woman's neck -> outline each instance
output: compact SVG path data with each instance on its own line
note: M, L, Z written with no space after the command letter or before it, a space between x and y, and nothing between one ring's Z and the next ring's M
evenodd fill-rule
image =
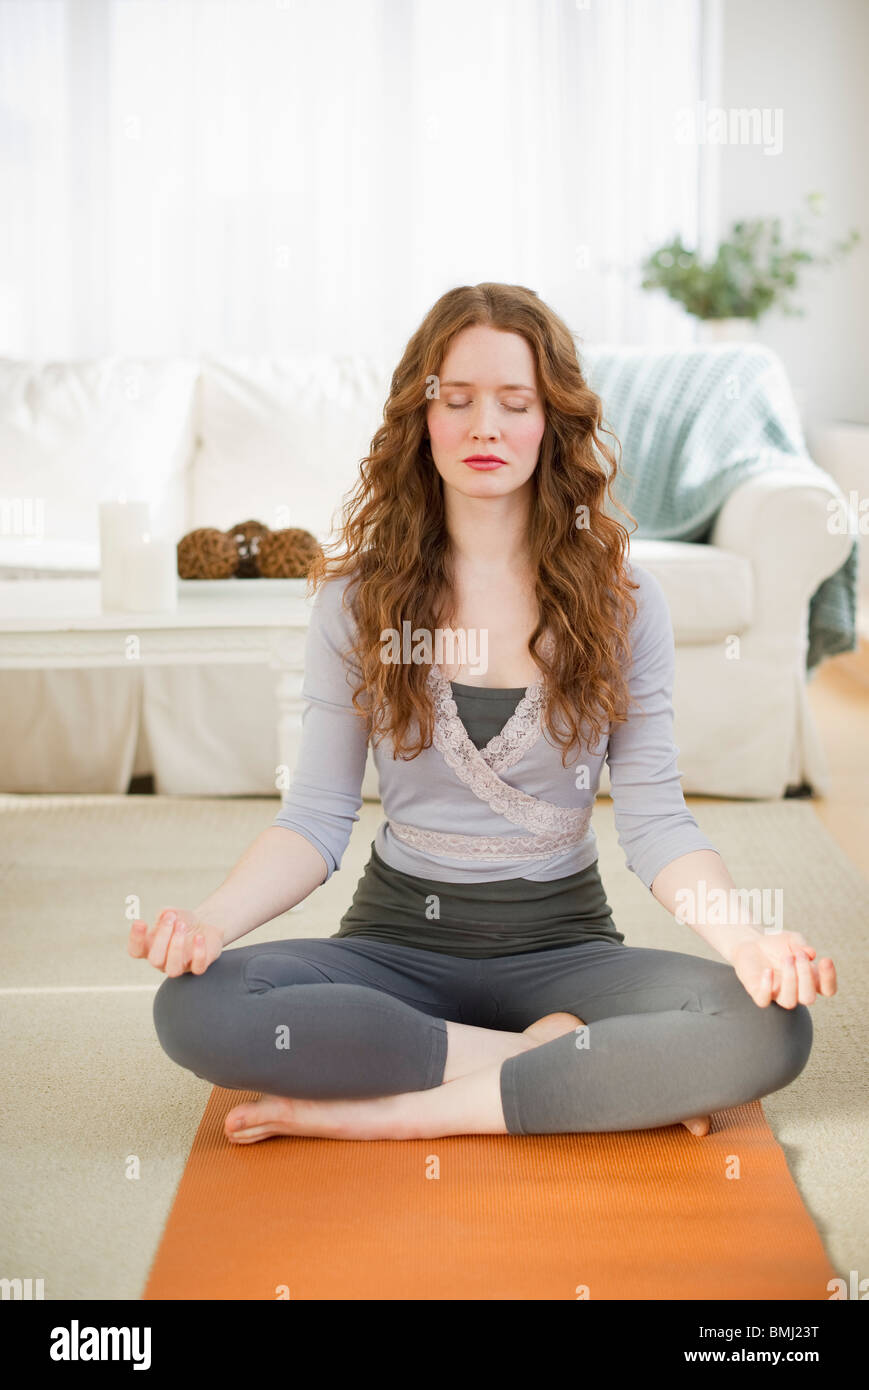
M445 517L455 577L490 577L494 575L527 575L532 565L528 547L529 500L525 487L503 497L485 498L468 497L448 487L445 491Z

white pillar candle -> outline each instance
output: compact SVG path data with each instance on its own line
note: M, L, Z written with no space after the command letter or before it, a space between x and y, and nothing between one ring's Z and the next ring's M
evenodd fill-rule
M123 553L126 546L137 541L150 529L149 508L146 501L127 501L122 497L117 500L100 502L99 508L101 601L103 610L119 610L123 608Z
M168 539L153 538L146 532L138 540L127 545L123 553L123 610L129 612L158 612L173 611L177 606L177 585L176 548Z

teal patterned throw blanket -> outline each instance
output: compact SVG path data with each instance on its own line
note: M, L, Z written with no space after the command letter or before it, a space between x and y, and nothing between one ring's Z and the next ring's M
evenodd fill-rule
M580 354L590 386L603 400L605 422L621 443L621 474L613 492L637 520L636 538L707 542L717 513L731 492L750 475L778 467L828 479L808 455L791 386L780 358L768 348L753 343L672 350L643 347L592 348ZM807 669L813 669L823 658L856 648L857 537L843 566L820 585L810 601Z

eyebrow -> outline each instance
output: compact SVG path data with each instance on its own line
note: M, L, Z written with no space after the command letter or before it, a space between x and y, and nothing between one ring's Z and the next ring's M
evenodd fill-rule
M536 394L534 388L521 384L505 384L496 389L503 390L525 391L531 394ZM455 380L443 381L439 384L443 387L469 387L475 384L471 382Z

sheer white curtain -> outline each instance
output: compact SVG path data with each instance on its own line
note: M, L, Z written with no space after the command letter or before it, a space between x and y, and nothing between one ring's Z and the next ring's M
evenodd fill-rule
M585 341L691 341L692 325L664 297L640 292L636 265L643 253L672 233L697 237L699 148L676 140L676 112L700 99L701 0L0 0L0 354L63 359L117 352L148 354L358 352L395 356L427 307L450 286L492 279L535 288Z

